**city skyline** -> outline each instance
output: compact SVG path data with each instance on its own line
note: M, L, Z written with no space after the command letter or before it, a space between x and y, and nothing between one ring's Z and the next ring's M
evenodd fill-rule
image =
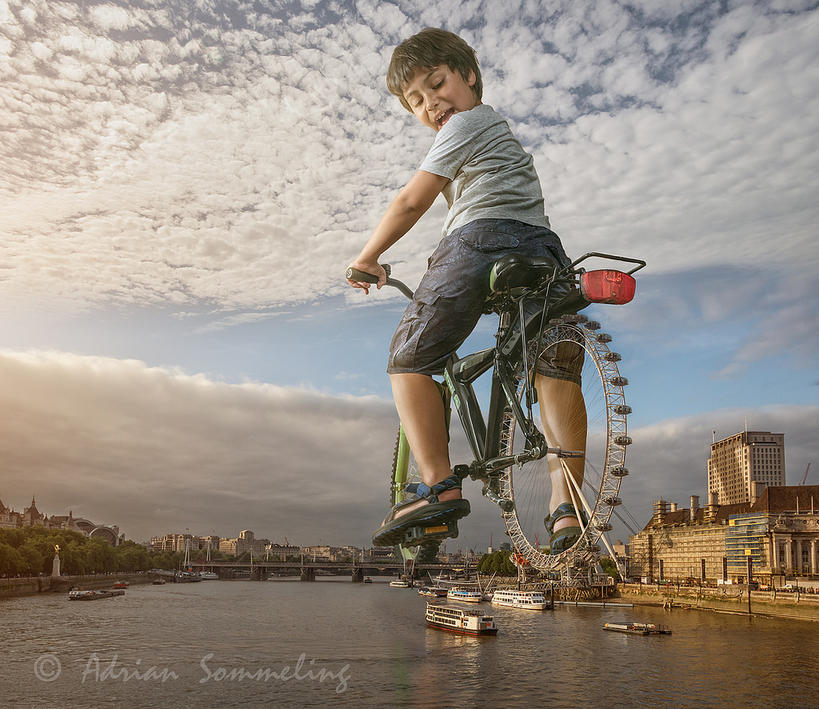
M657 3L572 2L492 4L293 2L281 8L242 1L186 8L164 3L12 3L0 6L0 121L9 128L0 149L5 168L0 178L0 406L7 416L0 430L1 494L98 520L100 510L132 539L146 539L169 523L210 533L236 524L299 538L337 538L363 547L387 510L387 483L397 420L384 370L387 345L404 303L385 289L366 297L347 288L342 276L394 194L415 170L433 139L386 90L384 76L393 46L428 24L460 32L476 48L484 76L484 100L505 116L538 168L551 221L571 256L603 250L646 259L633 304L592 309L621 353L632 439L621 497L641 523L655 499L683 499L704 489L712 430L723 436L748 428L786 432L786 479L793 484L810 461L817 462L819 304L812 290L819 261L815 191L819 138L819 10L803 2ZM441 200L385 258L414 287L438 239L445 209ZM498 509L466 483L473 510L453 545L477 548L504 537ZM490 344L494 324L486 318L466 346ZM453 436L453 463L469 462L462 435Z

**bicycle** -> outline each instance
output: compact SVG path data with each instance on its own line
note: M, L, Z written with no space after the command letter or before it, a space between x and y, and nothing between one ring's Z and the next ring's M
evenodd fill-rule
M473 463L453 466L455 475L483 482L482 495L499 505L518 563L546 574L596 558L598 540L612 528L609 519L618 504L621 481L628 473L624 460L629 444L626 416L631 412L622 391L629 381L619 373L620 355L610 349L611 336L600 331L600 324L577 312L592 303L625 304L633 298L636 284L633 274L645 266L643 260L590 251L561 270L548 261L513 255L505 256L494 264L490 277L490 293L483 312L499 315L494 346L462 357L453 354L445 366L443 382L438 382L444 402L449 432L451 404L455 407L474 458ZM531 411L536 399L534 384L536 358L542 352L565 341L584 348L582 380L588 430L585 451L562 450L556 441L547 441ZM554 555L540 544L540 535L545 533L544 516L548 511L550 479L543 459L550 454L558 457L574 507L580 514L581 534L572 546ZM407 531L397 548L404 560L432 561L443 539L458 536L457 521L433 527L415 527ZM399 428L390 480L390 504L396 504L406 499L405 484L421 480L403 429ZM492 369L488 414L485 419L472 383ZM635 264L629 272L610 269L586 270L579 265L592 257ZM568 469L567 459L584 457L583 482L579 483ZM413 291L391 276L390 266L386 265L387 283L412 299ZM375 284L376 277L351 268L346 278ZM541 309L527 315L525 304L530 301L543 301Z

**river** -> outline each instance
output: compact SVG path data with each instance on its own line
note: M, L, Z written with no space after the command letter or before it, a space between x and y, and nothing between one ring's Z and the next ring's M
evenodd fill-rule
M202 583L131 586L124 597L70 603L64 593L0 600L0 638L4 654L0 669L0 707L305 707L309 706L422 707L704 707L819 707L819 627L813 623L646 607L624 608L563 607L541 613L480 605L495 616L500 632L496 637L470 638L424 627L425 600L412 589L390 589L385 578L359 585L342 578L316 581L207 581ZM603 631L604 622L660 622L674 630L671 636L635 636Z

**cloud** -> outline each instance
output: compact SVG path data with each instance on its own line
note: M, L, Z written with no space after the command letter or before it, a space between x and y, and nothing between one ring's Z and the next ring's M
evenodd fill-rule
M41 512L81 516L119 526L131 538L142 540L171 531L232 536L245 527L276 541L286 536L296 543L369 544L370 535L388 509L387 491L396 425L393 403L374 397L331 396L312 391L259 384L228 385L205 377L146 365L136 361L36 351L22 353L5 351L0 352L0 407L6 417L0 435L4 474L0 499L20 509L35 494ZM629 429L634 441L628 455L629 476L623 482L622 497L633 527L646 524L654 499L663 498L685 506L691 494L704 495L706 462L713 429L721 438L742 430L746 416L749 429L785 432L787 481L794 485L808 461L817 459L815 429L819 414L817 406L777 406L752 410L727 409ZM448 542L450 548L483 548L492 536L496 545L505 539L497 506L479 497L479 486L467 481L464 493L472 500L473 514L460 524L461 536ZM463 434L453 433L452 460L469 462ZM625 536L628 529L616 521L616 536Z
M170 531L184 530L232 536L245 527L277 541L285 536L300 543L328 542L364 544L384 513L396 420L392 403L372 397L333 397L306 390L258 384L229 385L172 370L148 367L141 362L52 352L5 353L0 353L0 398L6 418L0 437L4 476L0 495L6 504L20 506L36 494L39 508L49 514L67 514L68 509L95 521L118 524L130 538L141 540Z
M486 98L505 114L536 159L554 222L572 253L604 247L643 255L656 271L729 263L816 261L814 230L817 215L811 186L817 166L815 150L819 73L810 15L742 7L722 14L709 4L679 8L671 31L668 9L640 12L612 3L557 3L548 12L521 2L517 21L477 4L462 4L453 16L433 4L410 12L391 3L359 3L355 12L306 4L287 15L239 2L225 15L215 5L173 18L164 6L110 3L87 7L37 6L36 19L11 4L5 26L8 66L0 92L0 120L12 127L0 150L6 168L1 179L3 262L8 265L0 292L11 307L59 299L81 309L117 303L200 303L228 309L264 307L315 300L344 291L340 275L393 195L417 165L431 139L387 94L382 79L392 45L424 24L447 24L474 41L486 73ZM443 208L437 207L389 256L418 272L437 241ZM771 236L783 235L771 250Z

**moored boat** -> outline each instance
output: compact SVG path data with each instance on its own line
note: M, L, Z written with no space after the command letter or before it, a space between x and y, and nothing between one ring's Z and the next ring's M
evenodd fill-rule
M661 625L638 623L619 624L613 623L605 623L604 630L619 632L630 634L645 635L652 635L656 634L669 635L673 633L668 627Z
M199 572L200 579L205 580L216 580L219 578L218 573L211 571L204 570Z
M126 589L129 585L130 584L126 581L116 581L113 585L114 590L115 589Z
M442 605L427 603L425 618L428 626L461 634L472 635L495 635L498 631L493 617L477 610L468 610Z
M447 591L447 598L451 600L455 600L463 602L478 603L482 601L482 594L480 591L463 588L455 587Z
M424 586L419 589L419 595L431 597L447 597L447 590L441 588L426 586Z
M174 582L179 583L199 582L202 580L199 575L200 574L190 571L177 571L173 577Z
M95 600L99 599L125 595L125 591L120 589L115 590L74 590L68 592L68 600Z
M410 588L410 583L403 579L390 580L389 587L394 588Z
M494 592L491 602L495 605L528 610L542 610L552 608L551 602L547 600L542 592L538 591L521 591L510 589L502 589Z

